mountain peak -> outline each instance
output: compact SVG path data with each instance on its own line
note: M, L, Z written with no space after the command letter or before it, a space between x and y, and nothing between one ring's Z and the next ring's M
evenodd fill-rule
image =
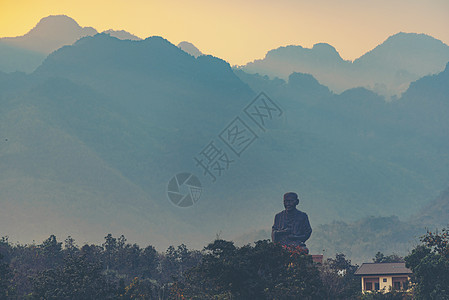
M340 56L337 50L331 45L327 43L316 43L311 49L317 52L318 52L323 55L324 54L336 55L340 57Z
M43 29L46 27L51 27L56 25L60 25L64 24L67 27L77 28L81 28L81 26L72 18L66 15L49 15L49 16L42 18L36 25L33 29L31 29L29 33L34 31L38 31Z
M178 47L184 51L185 52L195 57L197 57L203 55L203 54L196 46L191 43L186 41L183 41L178 44Z
M338 61L343 61L337 50L329 44L325 43L317 43L311 48L305 48L299 45L291 45L280 47L276 49L271 50L266 54L265 59L275 57L285 59L295 59L293 60L302 59L308 60L325 59L330 59Z
M325 86L319 83L319 82L313 75L299 72L294 72L289 76L288 81L288 87L295 90L304 95L305 94L313 95L316 97L327 96L331 95L329 89Z
M414 42L417 40L422 42L435 43L440 44L438 45L444 44L443 42L429 35L422 33L415 33L399 32L395 34L394 34L387 38L387 40L383 43L385 44L397 42L404 42L409 41Z
M220 59L210 56L200 56L197 60L161 36L152 36L140 41L121 40L106 33L101 33L94 36L84 37L69 47L64 47L52 53L35 72L35 74L48 74L52 76L71 76L82 81L87 79L89 75L85 70L90 69L97 69L106 70L106 74L113 70L120 70L120 72L137 72L141 75L161 79L168 74L177 73L182 80L186 80L183 76L190 77L185 74L196 74L196 76L203 76L208 80L212 80L215 73L220 79L216 82L222 82L227 77L229 81L237 80L228 63Z
M25 36L32 37L47 39L48 41L55 40L55 37L59 37L63 38L65 35L67 38L72 37L78 37L78 38L89 35L93 35L97 33L95 29L91 27L82 27L73 19L65 15L51 15L41 19L34 28L29 31Z
M103 32L104 33L122 40L140 40L142 39L124 30L114 30L110 29Z
M97 32L93 27L82 27L73 19L65 15L51 15L40 20L34 28L24 35L22 36L6 38L0 39L10 45L46 54L48 54L63 46L72 44L81 37L95 35Z
M449 52L449 46L445 44L440 40L428 35L424 34L399 32L387 38L384 42L354 61L356 63L368 59L372 57L381 55L387 57L396 61L397 57L394 56L405 56L403 55L421 57L420 60L424 57L429 56L429 54L447 57L447 53Z
M449 59L449 46L437 39L425 34L399 32L387 38L384 42L354 61L354 66L359 69L368 69L375 73L383 72L384 81L387 85L392 83L406 87L405 83L409 83L423 76L430 74L435 74L441 72ZM391 78L385 77L385 74Z

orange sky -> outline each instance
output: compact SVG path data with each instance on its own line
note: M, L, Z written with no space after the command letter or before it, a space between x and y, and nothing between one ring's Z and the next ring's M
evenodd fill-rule
M159 35L176 44L184 40L192 42L204 53L211 54L229 61L232 65L245 63L264 56L268 50L281 46L293 44L309 47L318 42L326 42L334 46L344 59L354 59L373 48L391 35L401 31L408 32L426 33L449 44L449 0L336 0L250 0L242 1L195 0L191 1L169 0L162 1L142 0L14 0L0 0L0 37L23 35L35 25L42 17L58 14L65 14L73 18L82 26L91 26L100 31L110 29L125 30L143 38L154 35Z

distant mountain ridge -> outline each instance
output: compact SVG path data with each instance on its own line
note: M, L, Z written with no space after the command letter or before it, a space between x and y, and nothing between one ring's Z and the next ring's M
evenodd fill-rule
M196 46L189 42L185 41L178 43L178 47L187 53L188 53L193 56L196 57L203 55L204 55Z
M403 197L408 207L421 207L423 202L436 197L435 193L417 195L418 190L411 192L423 178L432 178L431 182L435 185L437 193L447 185L447 160L439 152L449 148L449 120L447 116L449 112L449 70L447 66L444 71L438 74L424 77L412 83L407 92L399 100L388 103L377 94L364 88L351 89L337 95L331 92L310 75L295 73L290 76L288 82L281 79L270 79L266 76L245 73L241 70L235 70L236 74L254 90L263 89L274 98L282 102L291 119L290 126L297 124L298 134L303 131L302 146L307 149L307 137L322 137L326 140L321 147L313 148L316 156L323 148L332 147L334 155L339 151L343 151L336 157L327 159L324 153L322 160L326 160L325 173L316 176L332 173L334 162L342 167L339 172L346 169L354 157L346 160L346 155L368 155L368 161L362 158L354 168L359 168L363 175L347 180L356 184L350 189L373 190L375 185L381 190L390 189L389 185L393 182L410 182L416 180L414 185L405 189L412 193L379 196L375 199L363 200L364 205L376 202L385 197L392 201L384 204L391 213L398 214L408 208L393 208L393 202ZM335 180L334 176L319 179L325 188L330 188ZM317 161L308 169L306 179L313 174L321 161ZM309 157L309 161L298 162L298 168L304 171L305 165L313 158ZM278 160L279 169L294 164L291 160L284 165ZM390 173L390 180L384 181L384 174ZM340 186L334 190L337 195L344 187ZM323 207L318 214L323 215L328 207ZM365 206L364 211L377 210ZM338 211L339 207L335 206L330 211ZM360 202L356 201L352 204L357 207ZM350 176L350 172L345 175L338 176ZM396 186L391 189L398 191ZM335 171L340 169L335 165ZM300 155L297 151L295 157Z
M355 60L353 64L360 68L365 67L371 68L372 70L386 68L407 70L413 74L417 74L421 76L434 74L442 71L449 60L448 56L449 46L445 44L441 41L425 34L409 33L401 32L391 36L384 42ZM428 73L423 73L424 68Z
M379 94L387 97L398 96L408 88L409 83L418 79L423 76L440 72L449 60L449 46L434 38L424 34L406 33L401 32L392 36L369 52L352 62L343 60L334 47L323 43L316 44L310 49L299 46L288 46L270 50L263 59L251 62L238 68L250 73L257 73L286 79L293 72L309 73L322 83L338 93L354 87L365 87Z
M120 94L111 92L126 85L131 80L127 78L129 72L139 74L143 77L137 79L140 83L149 76L150 81L138 88L148 90L152 88L156 90L165 89L166 76L176 76L176 80L180 90L188 81L191 85L195 82L201 83L202 87L209 82L217 83L224 87L228 85L237 85L248 92L249 88L236 77L229 64L221 59L211 56L201 56L196 59L161 37L155 36L139 41L120 40L102 32L92 37L86 37L76 42L72 47L59 49L48 56L42 65L35 71L34 76L59 76L71 79L79 83L100 86L102 92L115 97ZM85 73L88 68L96 69L98 73ZM186 93L190 87L186 86L182 93ZM222 87L215 86L218 93ZM123 53L128 53L124 57ZM169 92L179 92L173 90Z
M53 15L41 19L36 26L23 36L1 38L0 41L13 46L39 52L41 53L48 54L56 50L65 45L70 45L80 38L86 36L91 36L98 33L93 27L82 27L73 19L64 15Z
M92 36L98 33L97 30L91 27L82 27L73 19L65 15L51 15L40 20L35 27L23 36L13 37L6 37L0 38L0 71L7 72L11 72L20 71L29 73L35 70L43 61L48 54L66 45L71 45L82 37L88 36ZM104 32L119 39L136 40L140 40L140 38L123 30L116 31L111 29Z
M103 32L104 33L122 40L133 40L137 41L142 39L126 31L122 30L114 30L110 29Z
M331 45L324 43L317 43L310 49L299 46L291 46L281 47L269 51L264 59L251 62L239 68L247 72L279 77L285 79L292 73L307 73L313 75L321 84L325 85L335 92L340 93L348 89L358 87L364 87L390 99L395 99L408 88L409 84L423 76L440 72L449 60L449 47L440 41L424 34L406 33L401 32L390 37L385 41L353 62L343 60L336 49ZM29 73L42 63L45 56L65 45L70 45L82 37L94 35L98 33L93 27L82 27L73 19L64 15L44 17L36 26L23 36L0 38L0 71L7 72L21 71ZM140 40L140 38L125 31L111 29L104 32L114 37L127 40ZM195 57L203 55L201 51L189 42L182 42L177 45L186 52Z

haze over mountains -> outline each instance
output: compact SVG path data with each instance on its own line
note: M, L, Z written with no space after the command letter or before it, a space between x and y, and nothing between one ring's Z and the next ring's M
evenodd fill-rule
M214 115L215 109L221 109L222 113L238 111L238 103L253 97L253 92L235 76L227 63L215 58L203 56L197 60L162 38L154 37L141 42L122 41L104 34L83 38L72 47L65 47L50 55L42 66L31 75L16 74L2 75L2 150L2 201L6 202L2 213L2 232L25 239L45 236L53 231L61 233L71 231L88 240L101 237L105 231L127 232L128 236L143 240L154 236L157 241L168 246L168 239L161 238L157 232L179 241L186 231L198 232L188 238L190 242L203 243L206 233L212 238L216 232L203 232L191 226L217 214L198 216L195 210L188 211L179 221L173 215L177 210L166 200L165 189L170 177L186 168L182 165L193 166L192 157L207 141L204 137L205 133L218 132L222 125ZM25 216L31 223L19 227L17 215ZM189 109L188 102L196 102L193 109ZM47 207L56 211L47 215ZM37 223L39 219L43 220L39 226L30 226ZM183 224L183 218L191 221ZM180 131L185 127L189 132Z
M449 58L449 46L434 38L424 34L408 33L401 32L390 37L384 42L352 62L343 60L335 48L325 43L317 43L310 49L292 45L275 49L269 51L264 59L256 60L238 68L250 73L257 73L286 80L290 74L296 72L312 74L321 83L328 87L334 92L340 93L348 89L358 87L364 87L383 96L388 100L397 98L407 89L409 84L423 76L441 72ZM45 17L29 32L23 36L17 37L0 38L0 71L7 72L22 71L30 73L37 68L42 62L45 56L65 45L70 45L83 36L92 36L98 32L92 27L81 27L71 18L63 15ZM140 38L122 30L108 30L104 32L120 39L140 40ZM196 57L203 54L193 44L184 41L178 44L181 49Z
M354 179L346 178L352 185L352 193L362 184L362 189L371 192L387 188L390 183L400 190L400 185L415 180L410 177L434 177L430 181L435 182L443 178L440 190L446 189L440 195L436 194L421 203L409 201L414 197L411 186L404 189L411 192L409 199L402 199L402 209L393 205L399 198L390 194L390 203L381 201L382 195L363 201L365 208L361 208L366 216L380 215L384 217L361 217L357 221L343 220L317 226L309 242L310 248L314 253L320 253L324 248L328 256L338 252L346 253L357 262L370 261L378 248L385 253L400 253L404 254L416 244L427 228L431 230L448 226L448 213L449 201L447 187L448 162L436 153L449 153L448 133L449 122L447 117L449 113L449 63L444 71L436 75L426 76L412 83L409 88L399 100L388 103L372 92L362 88L349 90L339 95L333 95L326 87L321 85L311 75L296 73L291 75L288 82L278 79L273 80L257 75L251 75L241 71L236 74L254 89L263 88L277 99L295 99L303 104L303 109L295 112L297 122L302 122L301 128L313 136L327 137L329 147L335 153L339 147L346 147L345 153L364 153L372 164L366 165L365 158L354 165L341 158L334 160L340 163L340 175L347 176L352 172L344 173L350 168L361 168L353 174L359 174L360 178ZM248 231L235 238L236 242L242 244L270 237L269 227L252 231ZM399 215L400 210L412 209L415 207L416 213L408 216L402 215L400 219L391 215ZM401 165L409 170L397 177L390 172ZM321 181L327 186L336 179L332 177ZM326 160L326 173L333 160ZM340 186L334 191L336 195L345 188ZM330 120L338 121L334 114L339 115L340 121L336 123ZM369 207L369 202L378 207ZM390 181L382 181L388 177ZM333 207L334 212L339 210ZM366 178L367 184L363 185Z
M300 208L307 211L314 228L338 219L359 226L356 220L373 215L387 216L396 215L406 221L449 186L449 66L436 75L424 77L412 83L402 97L391 102L364 88L354 88L337 95L309 74L292 73L287 81L233 70L226 61L210 56L193 56L161 37L151 37L144 40L119 39L104 33L81 38L71 46L63 47L50 54L33 73L0 73L0 167L1 235L10 235L13 240L29 241L43 239L54 233L62 238L69 234L82 241L100 241L106 233L125 234L129 239L152 244L160 248L183 242L199 248L222 232L222 238L235 237L254 230L270 229L275 212L282 210L281 194L289 190L299 191L302 201ZM240 157L232 156L234 162L214 184L192 159L229 124L260 91L264 91L279 104L283 111L282 117L272 121L265 131L255 128L258 139ZM166 198L167 181L178 172L192 172L198 176L205 188L200 200L192 209L175 208Z
M309 248L312 253L322 253L330 257L336 253L343 253L351 258L352 262L356 264L360 264L364 262L370 262L374 256L378 251L385 253L395 253L399 255L405 255L419 243L419 237L423 236L427 230L432 231L436 231L448 226L449 204L449 188L442 192L439 196L424 207L416 214L404 220L400 220L397 216L392 215L373 217L375 216L364 217L353 222L343 221L334 221L328 224L321 224L314 227L313 234L308 244ZM271 230L264 228L257 230L247 232L235 237L234 240L238 245L244 245L256 241L271 238Z
M392 36L372 50L352 62L343 60L335 48L328 44L322 43L316 44L310 49L299 46L287 46L269 51L264 59L251 62L239 68L247 72L287 79L290 74L294 72L308 73L314 76L320 83L325 85L335 92L340 93L347 89L358 87L365 87L379 94L387 97L398 96L407 89L409 84L423 76L440 72L444 69L445 64L449 61L449 46L434 38L424 34L406 33L401 32Z

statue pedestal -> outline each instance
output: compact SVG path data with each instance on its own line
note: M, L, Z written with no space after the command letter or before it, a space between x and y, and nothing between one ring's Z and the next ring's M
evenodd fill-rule
M308 248L304 245L282 245L283 248L290 252L298 254L308 255L309 253L309 252Z
M322 264L323 262L323 255L319 254L321 255L312 255L312 259L314 263L317 263Z

